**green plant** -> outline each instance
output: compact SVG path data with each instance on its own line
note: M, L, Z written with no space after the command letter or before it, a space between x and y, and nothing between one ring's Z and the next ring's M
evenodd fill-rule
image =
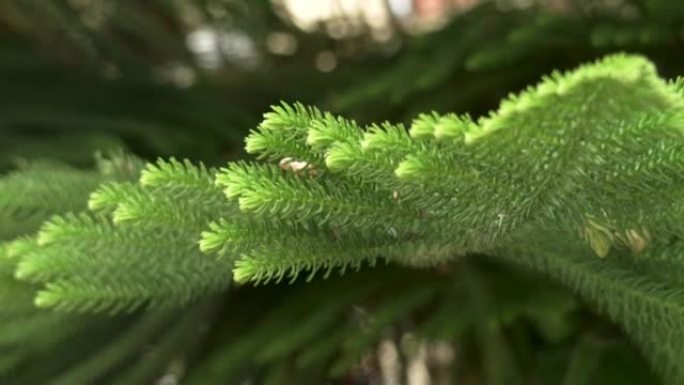
M89 359L56 360L50 374L71 367L60 383L86 383L98 377L125 384L149 379L160 371L179 372L166 364L182 353L182 345L203 341L198 328L209 314L231 312L216 345L189 371L188 381L199 384L255 378L267 383L286 383L296 378L312 383L332 375L345 376L374 343L410 333L480 348L481 363L459 369L462 376L482 376L489 384L522 383L532 376L545 383L582 381L582 373L594 373L584 353L594 345L597 356L617 346L589 333L578 340L568 374L544 377L540 368L553 363L523 354L507 342L509 330L522 318L529 320L551 348L579 332L569 317L579 310L572 296L551 283L536 291L540 278L527 268L567 285L618 325L640 348L665 382L678 384L684 377L678 360L684 356L680 251L682 205L677 194L682 183L684 119L681 81L664 82L647 59L631 55L614 55L565 74L555 73L521 94L507 98L497 111L477 121L465 115L427 113L417 117L409 127L389 123L367 126L299 104L275 106L247 139L247 151L258 156L261 162L233 162L221 169L170 159L144 165L133 157L121 154L99 162L99 171L84 171L61 166L34 165L5 177L0 184L0 228L8 241L1 248L5 299L19 308L2 316L22 322L27 311L43 333L49 334L57 321L70 324L76 338L86 339L73 312L120 314L96 321L113 324L121 338L86 342L87 350L100 352ZM160 353L137 366L129 363L139 350L136 339L156 340ZM26 328L25 335L7 332L16 341L41 340L43 352L60 347ZM654 381L647 370L635 363L628 381ZM7 359L7 373L21 369L31 354ZM368 315L349 313L350 306L371 298ZM250 289L252 283L271 283L286 280L293 285ZM171 329L162 331L163 319L181 313ZM523 356L538 371L531 374L519 368ZM32 309L29 302L61 311L56 313ZM17 233L28 234L41 223L36 235L11 240ZM232 285L223 304L215 298ZM337 277L348 269L367 271ZM299 321L286 329L280 322ZM193 304L185 313L174 309ZM376 266L380 261L398 266Z

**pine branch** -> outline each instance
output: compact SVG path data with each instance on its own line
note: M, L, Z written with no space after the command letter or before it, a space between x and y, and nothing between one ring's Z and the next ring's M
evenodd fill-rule
M131 311L141 306L160 307L180 306L226 288L230 281L233 261L229 259L218 260L202 253L197 246L201 230L211 222L236 212L234 205L225 199L220 189L214 185L214 172L201 165L197 166L172 159L147 165L140 175L140 183L124 182L107 182L90 195L89 206L96 214L85 213L56 216L44 224L33 241L28 240L15 252L18 263L16 277L44 286L35 299L37 306L58 308L63 310L101 312Z
M555 74L518 95L507 98L496 111L474 123L468 116L422 114L408 129L387 123L362 129L355 122L300 105L276 107L247 141L248 150L273 163L235 162L218 171L171 159L146 166L138 181L101 178L92 184L89 205L95 213L64 214L47 221L36 236L13 244L7 260L17 264L16 277L43 286L34 301L40 306L79 312L121 312L146 307L178 307L225 289L232 280L257 283L314 276L388 261L411 266L433 266L465 254L489 254L537 269L572 287L623 327L650 355L652 362L668 380L684 377L677 364L684 351L679 276L678 243L671 244L672 237L682 237L680 188L684 137L683 98L676 88L658 78L652 65L641 57L616 55L565 74ZM429 301L435 288L429 286L385 303L387 312L378 312L379 326ZM377 340L378 332L341 345L353 357ZM284 338L261 358L266 361L292 349L295 343ZM335 307L311 320L310 325L325 325L340 309ZM498 353L498 334L482 329L480 334ZM332 366L346 371L350 357ZM448 305L439 314L454 314ZM478 314L486 318L489 314L481 308ZM299 332L305 341L313 335Z
M278 243L279 247L238 255L235 272L240 281L277 279L303 271L358 265L361 256L419 265L418 260L447 261L456 254L484 252L537 268L577 290L620 324L651 355L652 361L669 380L683 377L676 365L684 351L678 342L682 318L678 283L656 284L650 273L638 274L630 262L618 262L615 255L636 253L681 234L681 200L672 194L681 183L684 100L674 87L658 78L652 65L641 57L615 55L565 74L555 73L538 85L505 100L497 111L477 122L454 115L423 115L414 122L410 131L389 125L362 132L351 122L322 115L309 116L309 152L300 144L296 152L300 159L318 159L321 150L326 151L326 164L317 163L313 176L256 164L234 163L216 177L229 199L237 201L241 211L251 217L285 223L312 223L314 232L328 226L365 230L390 223L397 233L393 244L367 250L343 232L336 239L304 241L319 245L315 254L302 253L297 244ZM230 244L239 245L245 235L234 232L222 237L220 226L205 238L205 250L228 249ZM250 239L260 232L265 240L301 237L294 227L280 226L275 230L263 228L249 235ZM345 254L330 253L329 245L344 244ZM663 329L678 337L658 344ZM557 245L568 245L568 255L561 255ZM589 249L611 260L605 262L590 253ZM297 117L292 107L279 112ZM412 249L411 242L423 245L421 250ZM393 251L399 249L407 252L403 258ZM308 255L295 260L287 255ZM514 246L512 240L528 246Z

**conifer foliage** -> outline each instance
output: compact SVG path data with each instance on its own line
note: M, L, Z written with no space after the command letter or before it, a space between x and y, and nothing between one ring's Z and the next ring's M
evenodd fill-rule
M497 111L477 121L466 115L427 113L418 116L409 127L388 122L366 126L298 103L275 106L246 140L246 150L258 160L233 162L219 169L172 159L143 165L136 159L123 155L102 163L97 173L43 164L31 165L0 180L0 232L6 240L40 226L35 234L0 244L3 295L24 299L18 312L35 312L29 303L61 311L36 320L36 329L74 312L119 314L142 308L152 309L126 333L148 335L159 328L158 312L200 302L227 289L238 296L245 285L311 280L388 263L425 271L460 257L491 258L533 269L571 288L623 329L668 383L679 384L684 378L684 298L681 259L684 205L679 193L684 183L684 97L680 81L665 82L646 58L632 55L613 55L566 73L554 73L528 89L503 101ZM273 338L271 347L258 353L262 364L329 329L342 308L379 289L370 280L357 282L356 290L332 300L299 331L300 340L264 334L237 344L223 359L253 352L263 338ZM417 273L407 295L379 306L389 323L397 314L422 306L452 283L433 282ZM343 330L329 346L359 352L367 342L347 342L353 330ZM103 355L114 365L127 350L123 339ZM452 304L431 311L453 315ZM491 342L498 337L481 328L481 336ZM99 369L95 365L79 374L88 378ZM311 349L300 361L317 362ZM343 359L332 366L340 371L347 367ZM169 333L168 345L183 340ZM441 321L427 317L425 328ZM201 314L179 322L196 323ZM457 276L467 281L467 272Z
M497 111L475 123L468 117L430 114L418 117L408 130L388 124L360 129L352 122L297 105L276 107L247 139L247 150L266 160L281 160L280 166L261 163L233 164L221 170L216 181L247 216L277 224L257 230L260 238L276 241L278 246L255 251L248 246L236 250L235 280L260 282L338 266L356 267L379 258L410 265L437 264L460 254L483 253L529 266L560 280L597 305L640 344L664 377L675 383L684 378L680 363L683 356L681 326L683 305L679 278L673 273L680 235L680 203L674 194L682 182L683 98L675 82L669 84L658 78L652 65L642 57L615 55L565 74L554 73L537 86L505 100ZM229 221L214 226L203 237L205 251L234 247L253 235L231 232L236 223Z

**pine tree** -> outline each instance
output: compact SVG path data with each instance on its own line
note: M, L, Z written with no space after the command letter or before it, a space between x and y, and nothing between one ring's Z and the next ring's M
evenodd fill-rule
M144 155L179 153L149 161L122 150L97 155L95 161L18 132L23 120L0 120L0 128L17 146L0 158L4 170L16 156L33 158L36 153L66 161L26 160L0 177L0 379L10 384L142 384L175 380L189 384L240 383L275 384L366 383L393 372L382 360L395 354L395 366L429 361L432 377L486 384L684 383L684 372L679 363L684 354L684 299L681 286L682 208L678 194L684 167L684 81L662 78L648 55L612 54L567 71L553 71L534 86L508 96L488 115L432 111L483 104L489 82L507 78L504 91L550 66L562 68L613 49L666 51L678 45L679 7L653 2L634 2L642 18L624 18L610 8L554 14L541 7L504 12L488 3L476 7L442 30L409 42L397 65L333 95L319 107L296 102L276 103L245 139L246 159L225 161L221 146L239 136L238 132L222 133L208 117L194 140L188 130L168 131L156 125L184 120L162 109L145 112L142 125L158 128L138 132L134 117L115 129L107 105L132 96L127 80L146 81L133 54L102 50L103 59L125 62L125 79L95 86L122 91L92 103L91 115L72 117L68 108L55 118L59 139L77 137L81 126L97 122L109 123L84 138L84 148L128 145ZM218 110L205 88L185 92L152 85L159 101L186 98L207 111ZM464 71L474 74L468 89L448 102L414 101L447 85ZM511 67L538 57L540 44L553 51L573 47L574 55L511 73ZM36 8L47 22L66 9L9 2L2 6L16 16ZM168 42L154 52L160 61L176 52L176 38L143 30L135 33ZM116 11L174 13L167 9L141 6ZM492 23L505 32L505 42L488 35ZM423 72L426 54L437 66ZM672 58L669 71L684 69ZM96 32L78 32L99 42ZM285 72L293 74L302 63L294 63ZM239 116L230 121L250 122L252 118ZM121 103L130 114L137 108Z

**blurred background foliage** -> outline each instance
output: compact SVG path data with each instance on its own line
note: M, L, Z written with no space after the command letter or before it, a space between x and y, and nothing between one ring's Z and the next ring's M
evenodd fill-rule
M3 133L2 165L16 157L50 156L77 162L89 159L93 148L104 149L124 145L144 156L173 155L215 161L238 157L242 135L259 121L261 113L279 100L297 100L351 116L362 121L404 121L425 110L486 113L507 93L518 90L554 69L565 69L615 50L644 53L657 62L664 77L680 73L684 59L673 54L682 44L681 6L669 1L568 1L474 1L323 1L317 6L304 1L240 1L218 0L194 1L17 0L0 3L0 74L4 90L0 107L0 129Z
M0 3L0 171L7 172L44 158L75 166L69 174L93 165L93 153L124 148L144 159L174 156L218 165L243 156L243 136L260 122L262 113L281 100L302 101L364 122L407 121L426 110L484 115L509 93L519 90L555 69L567 69L614 51L642 53L654 61L663 77L684 74L684 3L667 0L432 0L322 1L161 0L141 1L74 0L5 0ZM0 371L8 384L150 384L469 384L651 384L657 381L638 353L615 328L565 290L523 271L465 259L443 268L421 271L382 267L319 281L276 286L231 288L227 294L180 310L111 317L39 312L27 300L25 309L4 307L0 329ZM33 296L34 288L12 281L8 256L0 267L5 280L1 299ZM34 232L38 223L30 223L11 234ZM44 219L63 210L45 211ZM0 255L12 253L0 247Z

